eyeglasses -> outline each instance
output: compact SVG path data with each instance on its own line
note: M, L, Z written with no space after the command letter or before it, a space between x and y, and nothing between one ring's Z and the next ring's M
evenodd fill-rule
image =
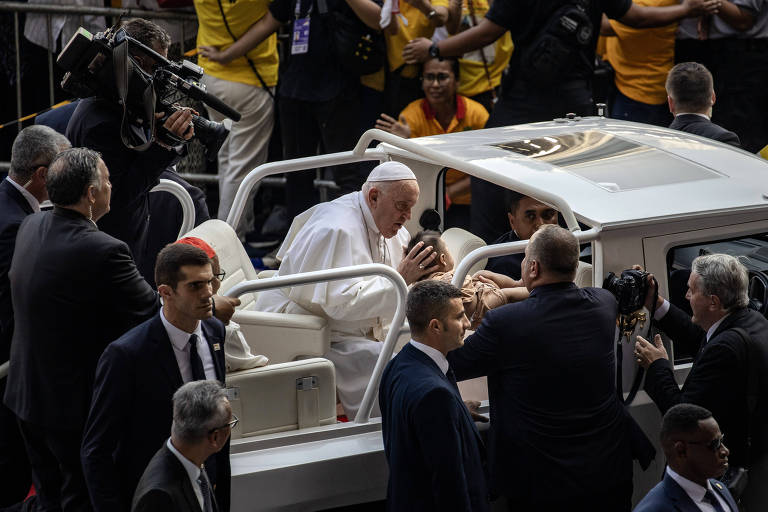
M235 415L232 415L232 420L221 426L209 430L209 433L213 433L217 430L223 429L227 427L231 428L229 429L234 429L237 424L238 424L239 420Z
M433 73L429 73L422 76L422 80L430 84L436 81L440 84L443 84L448 81L451 75L444 73L439 73L435 74Z
M222 272L214 274L214 278L215 277L221 282L223 282L224 277L226 276L226 272L223 270L220 271Z
M723 434L715 438L710 441L685 441L686 443L704 446L711 451L715 452L723 446L724 434Z

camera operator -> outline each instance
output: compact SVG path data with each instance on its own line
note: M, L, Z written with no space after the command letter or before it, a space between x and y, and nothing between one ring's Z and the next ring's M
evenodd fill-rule
M144 151L129 149L122 143L121 134L122 107L114 100L106 97L95 96L81 100L68 125L66 134L74 146L86 147L100 152L110 172L113 185L111 211L99 221L99 229L127 243L139 268L144 268L149 220L149 192L159 181L160 174L180 157L179 150L155 139L151 146ZM168 34L154 23L141 19L133 19L124 26L126 34L163 56L167 56L170 40ZM172 134L184 140L190 140L194 134L191 109L182 109L171 114L162 126ZM132 135L142 142L154 137L145 123L139 126L138 120L131 124ZM152 73L156 62L148 56L136 55L132 58L148 73ZM155 116L160 120L164 113L157 112Z
M768 502L768 489L764 484L768 475L768 446L764 441L768 420L765 401L768 397L768 386L765 381L751 385L752 376L768 375L768 321L756 311L748 309L748 271L733 255L713 254L694 258L686 296L693 311L692 318L660 296L657 300L655 317L660 328L678 344L690 346L695 354L693 365L681 390L675 381L673 369L659 335L651 343L639 336L635 348L636 361L647 370L645 389L663 414L677 403L692 403L711 410L729 439L731 472L737 467L748 467L750 479L742 499L749 510L764 510ZM653 306L653 287L649 287L645 305L650 311ZM751 397L757 400L757 408L750 408Z

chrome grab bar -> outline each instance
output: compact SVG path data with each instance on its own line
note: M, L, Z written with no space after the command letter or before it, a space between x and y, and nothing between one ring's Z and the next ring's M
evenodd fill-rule
M398 299L395 313L380 354L367 386L360 408L354 420L358 424L368 423L384 368L390 360L405 318L405 308L407 293L407 286L401 275L394 268L381 264L365 264L356 266L350 266L275 277L241 282L230 289L226 295L230 297L237 297L250 292L308 284L319 282L340 280L354 277L373 276L382 276L391 281L394 286Z

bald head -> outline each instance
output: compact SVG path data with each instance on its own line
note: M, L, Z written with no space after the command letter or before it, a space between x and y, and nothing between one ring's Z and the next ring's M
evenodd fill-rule
M554 279L564 281L572 281L578 268L579 254L579 246L576 237L569 231L559 226L547 224L540 227L532 236L526 250L526 257L529 261L536 261L542 274Z

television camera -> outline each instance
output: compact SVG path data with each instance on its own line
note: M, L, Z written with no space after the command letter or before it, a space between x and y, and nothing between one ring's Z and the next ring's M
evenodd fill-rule
M128 35L124 29L116 26L94 35L81 27L73 36L58 57L57 62L66 72L61 85L64 90L80 98L97 95L116 101L123 109L121 136L123 143L130 148L145 151L156 137L161 142L173 146L187 142L163 128L155 130L155 123L162 125L171 114L180 108L174 104L185 96L202 102L225 115L234 121L240 120L240 114L216 97L208 93L199 81L203 75L202 67L186 60L179 63L173 62ZM208 159L213 160L230 131L222 123L214 122L193 114L193 123L196 138L204 145ZM140 54L156 62L151 73L143 69L135 59ZM139 126L152 135L145 139L138 138L136 131L130 129L130 125ZM155 120L155 112L165 112L165 117Z

